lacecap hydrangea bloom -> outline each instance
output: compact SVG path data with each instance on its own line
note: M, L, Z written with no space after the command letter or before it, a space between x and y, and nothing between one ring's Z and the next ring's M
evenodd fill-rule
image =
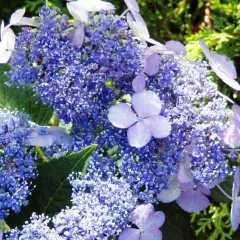
M79 175L70 175L70 182L72 186L72 207L68 207L55 216L51 219L42 215L43 216L32 215L31 221L25 224L22 230L16 229L12 230L8 235L10 240L23 239L53 239L78 240L107 240L111 237L116 237L128 226L129 220L129 216L135 208L137 202L129 186L124 179L120 179L114 178L106 180L101 180L97 175L94 180L87 177L84 178ZM48 226L51 221L52 229Z

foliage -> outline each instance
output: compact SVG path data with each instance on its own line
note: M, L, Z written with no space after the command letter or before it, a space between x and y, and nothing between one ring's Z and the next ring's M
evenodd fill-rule
M27 87L23 89L20 88L15 86L6 86L6 81L9 79L4 75L5 71L9 70L9 66L5 65L0 65L0 108L4 108L5 109L9 108L12 110L17 110L24 113L29 114L30 118L31 121L36 123L40 125L47 125L49 122L52 116L53 112L53 110L43 103L41 102L39 98L30 87Z
M211 204L209 208L199 213L193 213L191 217L191 222L195 228L195 232L196 236L200 239L204 239L215 240L217 239L222 240L232 239L233 231L231 226L230 217L229 204L225 203L221 203L217 206Z

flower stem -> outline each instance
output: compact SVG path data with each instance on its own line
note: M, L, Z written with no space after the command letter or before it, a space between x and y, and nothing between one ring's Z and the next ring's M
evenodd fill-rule
M36 151L39 155L43 162L48 162L48 158L46 157L45 156L43 150L38 146L36 146L35 149Z
M217 184L216 187L217 185L217 187L226 197L232 201L233 200L231 196L227 194L221 186Z

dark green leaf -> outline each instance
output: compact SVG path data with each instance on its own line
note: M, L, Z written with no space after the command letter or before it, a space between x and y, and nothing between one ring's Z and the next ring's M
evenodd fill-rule
M157 208L156 210L160 210L164 212L166 217L166 219L164 225L160 228L163 233L163 240L195 240L197 239L191 226L190 221L190 214L184 211L178 207L176 203L165 204L161 203Z
M0 107L2 108L6 108L6 109L10 107L11 110L15 110L15 109L19 111L27 114L30 116L30 120L40 125L47 125L53 113L53 110L39 100L39 97L37 97L31 87L29 86L23 89L24 88L19 88L15 86L13 86L9 87L5 85L5 83L8 79L7 78L4 74L4 72L9 70L9 66L7 65L0 65Z
M33 211L39 214L43 213L49 216L52 216L58 213L67 206L71 206L71 186L67 178L71 173L76 172L80 172L85 173L87 166L89 157L91 156L97 145L92 145L77 153L73 153L67 156L56 159L38 166L38 171L39 175L35 182L36 187L32 193L28 206L23 208L21 212L18 215L14 214L6 220L10 227L21 226L31 215Z

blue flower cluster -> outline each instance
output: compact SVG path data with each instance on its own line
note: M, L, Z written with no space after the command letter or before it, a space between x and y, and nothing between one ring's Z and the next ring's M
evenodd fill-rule
M118 18L111 13L102 12L98 15L91 15L90 24L85 27L85 36L83 45L80 49L74 45L72 39L75 29L75 25L70 24L66 15L58 16L59 10L43 7L36 21L39 24L37 29L25 28L21 33L17 39L15 50L11 58L12 68L10 73L11 83L16 83L24 86L26 84L34 84L36 91L40 93L42 100L46 103L54 107L59 117L67 123L71 122L77 126L93 130L99 124L98 119L102 112L107 110L106 106L117 98L122 96L122 91L131 89L131 80L142 67L142 47L137 44L127 30L128 26L126 21Z
M68 207L51 219L42 215L42 216L33 215L30 223L26 223L21 231L17 229L12 230L9 236L9 240L26 239L63 239L68 240L72 239L85 240L107 240L111 237L117 236L127 227L130 213L133 211L136 205L136 199L133 195L128 184L122 179L113 178L108 180L109 181L101 180L97 175L95 179L82 178L80 174L70 176L70 182L72 186L72 202L73 206L70 208ZM51 229L49 227L50 220L54 227L55 228Z
M36 168L34 164L35 158L35 154L29 150L29 149L26 145L26 139L28 138L30 131L30 126L25 115L15 112L7 112L0 110L0 147L1 151L0 156L0 219L4 219L5 217L9 215L10 210L14 211L15 213L19 212L22 205L27 205L27 198L30 193L31 186L30 188L28 181L36 176Z

